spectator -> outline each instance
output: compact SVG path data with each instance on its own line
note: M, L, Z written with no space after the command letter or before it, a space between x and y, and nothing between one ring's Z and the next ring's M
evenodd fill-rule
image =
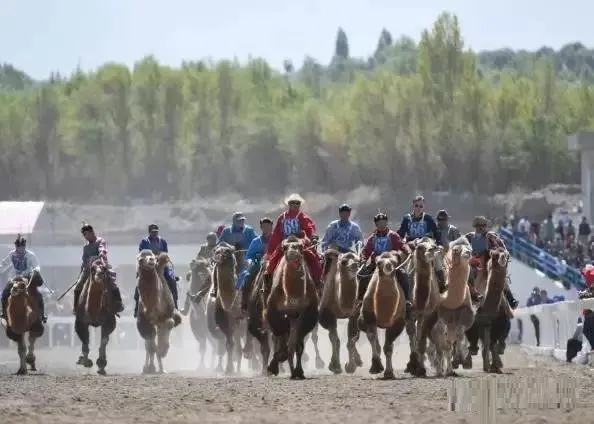
M578 242L584 246L587 246L591 233L591 228L589 223L588 222L587 217L583 216L578 228Z
M541 303L540 289L538 287L534 287L530 296L527 302L527 306L533 306L537 305ZM535 314L531 314L530 319L533 325L535 334L536 342L536 347L540 346L540 323L538 318Z
M582 349L583 345L583 326L582 319L583 318L579 317L576 329L573 336L567 341L566 352L566 360L569 364L573 360Z
M567 225L565 233L566 237L566 238L570 238L575 239L576 234L576 230L572 220L570 219Z
M525 216L523 217L522 217L518 223L517 232L525 238L528 234L530 230L530 223L527 217Z
M544 240L546 243L553 242L555 237L555 227L553 221L553 217L551 213L550 212L544 224Z
M556 235L562 240L565 240L565 236L564 225L562 220L559 220L557 226L555 230Z
M554 303L553 299L549 298L546 290L540 290L540 304L549 304Z
M594 312L590 309L585 309L583 312L584 317L583 328L583 334L587 339L591 349L594 349Z

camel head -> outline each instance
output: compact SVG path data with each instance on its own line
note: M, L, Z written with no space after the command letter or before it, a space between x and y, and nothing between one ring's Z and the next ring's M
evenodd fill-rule
M13 284L11 288L10 295L11 297L15 298L25 296L27 293L27 280L21 277L17 277L12 280Z
M235 266L235 248L227 243L221 243L214 249L213 260L217 265L231 265Z
M450 244L451 257L454 263L460 263L467 264L471 256L471 247L469 243L463 243L459 244Z
M91 277L94 282L103 283L107 275L108 271L107 264L100 259L95 259L91 264L90 270L91 272Z
M355 277L358 271L359 265L359 257L356 253L352 252L349 252L338 255L338 262L339 270L343 272L352 277Z
M190 263L189 268L190 266L190 272L186 276L186 281L190 281L192 273L197 273L201 275L206 275L210 273L209 264L210 266L210 262L207 258L198 257L200 258L193 259Z
M498 248L489 251L489 255L490 259L488 265L489 270L493 269L494 270L506 270L510 257L508 252L503 248Z
M139 269L148 270L152 270L156 269L157 262L157 258L150 249L143 249L137 256L137 264Z
M415 256L417 260L428 263L440 260L443 255L444 251L443 247L437 245L435 241L428 237L423 237L416 242L415 251Z
M283 241L282 246L285 258L289 262L295 262L299 261L303 258L304 248L304 244L303 240L298 238L294 236L291 236Z
M376 264L376 268L381 276L391 276L395 271L398 265L398 260L396 256L390 252L385 252L377 256L375 260Z

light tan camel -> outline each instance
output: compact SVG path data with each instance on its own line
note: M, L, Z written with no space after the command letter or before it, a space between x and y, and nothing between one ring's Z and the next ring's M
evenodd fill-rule
M302 360L305 336L312 331L317 323L319 299L314 282L307 268L304 257L305 243L293 235L283 241L282 246L284 253L274 273L272 288L266 303L264 316L273 334L276 338L274 355L268 367L268 372L273 375L278 375L280 363L288 360L291 373L291 379L304 379Z
M162 358L166 358L170 345L170 331L181 322L181 316L175 309L173 298L165 279L164 270L170 263L169 255L162 251L157 257L150 250L144 249L137 256L137 281L139 296L139 307L137 319L137 328L141 336L145 341L146 356L143 373L156 373L154 361L156 355L159 373L164 373Z
M414 250L413 257L413 265L414 272L412 300L413 305L411 318L407 324L409 337L413 337L411 349L410 361L407 365L406 371L417 377L426 377L426 369L424 364L428 337L435 346L437 358L443 357L446 345L444 332L432 331L438 320L438 311L441 300L437 278L435 274L436 265L441 265L438 261L442 261L444 252L442 247L437 245L435 241L427 236L408 243L409 247ZM437 376L443 376L444 370L442 366L436 369Z
M227 356L226 374L231 374L235 372L233 361L237 362L237 372L240 371L243 356L241 343L240 322L242 316L240 308L241 298L241 291L236 289L237 256L234 247L224 242L216 246L213 256L214 267L212 277L213 282L207 306L207 317L209 321L214 321L216 328L209 327L212 335L216 337L219 331L223 332ZM214 289L217 295L213 298L212 293Z
M369 372L373 374L377 374L384 370L381 360L381 352L378 339L378 328L385 329L385 340L383 349L386 359L386 365L383 378L388 379L395 379L392 360L394 342L404 329L406 322L405 295L396 277L396 269L406 261L406 252L384 252L376 258L376 268L372 276L363 299L362 305L358 320L359 329L365 332L372 348L372 362Z
M36 371L35 344L36 339L42 336L44 332L44 327L41 319L41 315L34 296L32 292L36 287L30 283L35 277L35 270L31 278L16 277L6 284L11 284L9 297L7 303L6 320L2 319L2 324L6 332L6 336L17 344L17 350L19 358L19 368L15 375L24 375L28 374L27 364L32 371ZM25 340L25 333L28 333L28 344Z
M445 327L447 345L445 354L446 366L446 376L456 376L452 360L458 366L468 354L468 347L465 332L474 324L475 312L472 304L468 282L470 270L469 260L471 256L472 248L466 237L461 237L450 243L445 259L445 264L448 287L447 291L442 295L439 310L439 320Z
M329 366L329 370L336 374L341 373L342 369L340 361L340 341L337 330L337 323L338 319L347 319L354 311L356 302L357 290L357 274L359 263L359 256L353 252L341 253L331 248L325 252L326 259L326 263L329 268L323 286L323 291L319 308L319 324L329 332L329 337L332 348L332 355Z

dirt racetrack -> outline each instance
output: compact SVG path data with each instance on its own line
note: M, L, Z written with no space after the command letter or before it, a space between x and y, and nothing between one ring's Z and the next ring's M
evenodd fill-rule
M306 369L307 381L291 381L286 374L273 378L244 375L232 378L216 375L208 371L196 371L195 345L189 340L184 348L174 347L165 362L169 374L157 376L139 376L144 358L144 351L109 351L108 377L100 377L93 371L74 366L79 351L62 348L37 351L39 372L20 378L11 374L17 369L16 350L0 350L0 421L7 423L103 423L279 423L398 423L488 423L477 415L479 403L476 398L468 404L475 412L448 412L447 393L453 379L413 379L402 372L408 355L407 339L403 336L396 345L395 364L398 370L396 381L382 381L368 375L369 345L361 340L359 346L365 365L354 375L332 375L326 370L313 370L313 352L310 341L307 348L311 358ZM498 380L497 423L566 423L577 424L594 422L594 385L590 368L583 366L561 364L548 359L528 358L516 347L509 347L503 360L508 374L490 378ZM551 395L551 385L564 380L576 389L577 408L560 409ZM475 357L475 370L461 372L463 376L456 379L456 384L474 392L479 390L468 386L485 380L479 357ZM320 344L324 361L329 362L329 345L326 331L320 330ZM96 350L92 350L92 358L96 359Z

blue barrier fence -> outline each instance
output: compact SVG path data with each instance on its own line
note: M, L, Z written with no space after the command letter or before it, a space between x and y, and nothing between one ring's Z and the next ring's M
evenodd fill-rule
M511 231L504 228L500 228L497 233L504 241L508 250L513 256L529 266L542 272L551 279L557 280L562 282L566 288L574 287L578 290L583 290L585 287L585 281L579 270L575 268L562 263L558 258L539 248L523 237L515 234Z

